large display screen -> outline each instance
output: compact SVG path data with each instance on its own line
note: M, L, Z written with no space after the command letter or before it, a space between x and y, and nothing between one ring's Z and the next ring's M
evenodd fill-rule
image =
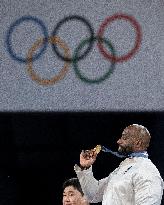
M36 0L31 1L25 0L1 0L0 11L0 108L0 112L13 111L159 111L164 110L164 4L162 0L128 0L124 1L120 0L93 0L72 0L48 1Z

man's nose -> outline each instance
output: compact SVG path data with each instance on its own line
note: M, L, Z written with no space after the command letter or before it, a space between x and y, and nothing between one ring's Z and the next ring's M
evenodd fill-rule
M70 197L69 196L65 196L64 199L65 202L69 202L70 201Z
M118 139L117 144L120 144L121 143L121 139Z

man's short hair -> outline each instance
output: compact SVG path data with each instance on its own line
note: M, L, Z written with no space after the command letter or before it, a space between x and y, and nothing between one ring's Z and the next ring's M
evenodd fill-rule
M141 125L135 124L131 124L133 125L129 125L127 128L133 129L134 135L135 136L137 136L142 142L142 144L145 149L149 147L151 136L147 128Z
M74 189L78 190L81 194L83 197L84 193L83 192L79 181L78 178L71 178L67 180L63 183L63 192L65 188L69 186L73 186L74 188Z

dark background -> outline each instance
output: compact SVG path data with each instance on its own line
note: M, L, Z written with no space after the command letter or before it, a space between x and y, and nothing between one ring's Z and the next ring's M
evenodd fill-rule
M104 145L114 150L118 150L116 142L125 127L134 123L141 124L147 127L152 136L151 144L149 150L149 156L159 170L163 179L164 177L164 117L164 113L160 112L141 112L137 113L133 112L102 112L94 113L96 112L79 113L70 112L66 113L0 113L0 200L0 205L12 205L16 204L31 205L55 205L62 204L62 184L68 178L76 176L73 169L74 164L79 162L79 155L82 149L88 149L93 148L98 144ZM98 179L108 176L109 173L119 165L120 159L107 153L101 153L93 167L95 177Z

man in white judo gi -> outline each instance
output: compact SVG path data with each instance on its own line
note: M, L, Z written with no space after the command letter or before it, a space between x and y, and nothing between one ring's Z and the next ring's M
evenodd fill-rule
M162 199L164 184L159 172L155 165L148 158L147 149L149 146L150 139L151 137L149 132L146 128L141 125L134 124L125 128L120 139L117 142L119 146L118 150L120 154L125 155L125 160L121 162L118 168L117 168L105 178L98 181L94 178L92 170L92 164L96 161L97 153L93 150L87 152L83 151L80 155L80 165L75 165L75 171L80 182L83 191L89 202L94 203L102 202L102 205L160 205Z

